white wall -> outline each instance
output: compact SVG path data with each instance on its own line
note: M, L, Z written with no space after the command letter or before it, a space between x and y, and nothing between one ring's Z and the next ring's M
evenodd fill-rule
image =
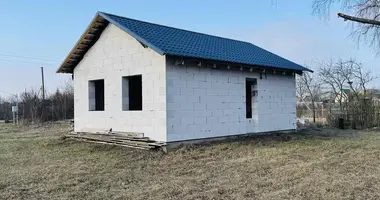
M75 123L75 131L80 132L92 132L108 130L111 128L115 131L132 132L144 133L145 136L158 141L166 141L166 89L165 57L148 48L144 48L138 41L128 34L115 26L111 24L104 31L99 39L87 53L74 70ZM143 111L122 111L122 76L137 75L142 73L143 103ZM105 85L105 111L89 111L88 80L104 79Z
M295 129L296 127L296 101L295 80L295 76L273 75L267 75L267 78L260 79L259 74L250 72L244 72L233 70L224 70L205 68L194 66L176 66L168 58L166 63L167 101L167 141L177 141L213 137L260 132ZM246 119L245 90L245 84L246 78L257 78L258 95L254 104L253 119Z
M292 129L296 129L296 111L295 76L269 75L260 79L259 74L244 71L211 69L207 68L175 66L163 56L151 49L145 48L131 36L113 25L109 25L104 31L99 39L77 66L74 71L75 119L75 132L93 132L109 130L111 128L115 131L144 133L145 136L158 141L178 141L250 133ZM143 100L143 111L122 111L122 76L142 74ZM88 80L104 79L105 85L105 111L89 111L89 101ZM257 78L258 95L254 103L253 119L246 119L245 102L245 78Z

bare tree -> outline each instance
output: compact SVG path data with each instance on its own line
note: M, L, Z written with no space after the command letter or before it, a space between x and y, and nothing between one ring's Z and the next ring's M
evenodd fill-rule
M368 70L364 69L361 63L357 62L354 60L350 60L349 63L351 63L352 71L356 82L358 82L360 88L363 92L364 96L368 95L367 94L367 91L368 83L372 82L373 80L377 79L377 76L372 74L371 70Z
M9 101L1 97L0 98L0 120L10 120L12 117L11 109L12 105Z
M65 85L60 88L57 88L56 92L54 94L50 95L48 99L50 102L51 119L54 120L64 120L69 118L73 118L74 110L74 103L73 88L71 84L67 83Z
M347 84L348 84L350 89L350 93L346 94L347 95L347 99L348 101L352 99L351 91L356 99L357 101L359 98L359 92L361 91L359 82L357 81L354 73L354 65L358 64L353 60L347 60L349 61L342 60L338 60L335 64L337 73L338 73L345 79ZM341 95L343 95L343 92L341 92ZM347 100L345 103L347 104Z
M327 62L322 63L322 67L320 68L318 73L322 82L329 88L338 102L340 107L340 111L343 112L343 104L347 104L350 99L350 94L344 94L343 90L348 87L353 94L356 101L360 101L361 94L366 95L368 85L372 80L376 79L376 76L372 75L371 71L363 68L362 64L358 62L353 59L345 60L339 59L341 60L335 61L331 60Z
M339 4L341 5L342 12L337 13L338 17L342 18L346 21L350 21L353 22L352 27L352 35L357 37L359 41L362 39L369 41L371 46L379 53L380 41L380 5L380 0L313 0L313 12L318 15L324 17L329 16L330 12L330 8L334 5Z
M305 100L306 96L306 88L301 79L302 77L301 75L297 75L296 78L296 91L297 97L299 102L303 102Z
M343 89L347 82L347 78L341 73L342 69L344 69L344 66L342 65L343 61L333 62L335 61L331 60L330 61L322 63L321 64L321 68L319 69L318 74L321 80L321 82L325 84L329 89L332 93L335 98L334 99L338 101L341 114L343 110L344 97L342 93Z
M22 93L20 98L21 102L20 106L22 106L22 119L26 121L37 122L41 121L42 115L39 108L41 108L42 100L40 97L39 91L37 90L31 89L30 91L26 91Z
M362 92L363 96L366 97L367 93L367 84L376 79L376 76L372 75L372 72L363 68L362 64L352 59L348 60L343 63L344 68L342 70L342 74L346 77L349 84L351 90L354 94L356 98L357 101L360 100L360 92Z
M300 97L301 95L302 97L302 102L307 96L310 100L312 105L313 121L315 124L316 120L316 109L315 102L319 100L320 99L321 91L321 86L318 82L317 76L313 74L308 72L304 72L302 76L297 76L297 91Z

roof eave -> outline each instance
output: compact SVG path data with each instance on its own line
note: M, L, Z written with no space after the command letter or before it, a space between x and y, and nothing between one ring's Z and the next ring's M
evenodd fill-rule
M303 67L305 69L301 71L306 71L312 73L314 73L314 71L310 69Z
M108 25L110 22L116 26L129 34L137 40L147 46L154 50L160 54L164 56L165 52L153 44L149 42L143 38L139 36L116 21L112 19L102 12L97 12L97 13L81 36L80 38L63 61L60 66L55 73L72 73L77 64L82 60L84 56L87 52L96 42L103 31ZM94 28L92 28L101 22L98 21L103 21L107 23L106 26L102 27L98 31L96 36L91 39L87 39L90 33ZM85 39L89 44L87 48L81 49L80 48ZM77 51L82 51L78 54ZM73 58L77 56L77 59Z
M82 59L86 53L98 39L100 35L103 31L108 25L109 22L105 19L103 18L97 13L74 46L73 47L69 53L63 61L60 66L57 70L56 73L72 73L75 67Z
M247 68L258 69L262 68L263 69L273 70L278 71L276 70L283 71L291 71L301 75L303 71L308 71L313 72L313 71L300 65L293 63L303 69L294 69L275 66L263 65L258 65L245 63L239 62L235 62L223 60L218 60L206 58L198 57L194 56L190 56L178 55L169 53L165 55L172 57L170 58L179 59L189 59L194 61L195 60L208 63L217 64L236 66Z
M296 71L300 73L301 74L306 71L313 73L314 73L314 71L310 69L304 67L298 64L294 63L294 65L296 65L300 67L300 69L287 68L275 66L263 65L258 65L240 62L235 62L224 60L218 60L193 56L175 55L177 54L168 53L167 56L175 57L188 58L198 59L201 61L207 61L221 63L228 63L234 65L242 65L254 67L261 67L273 69L288 70L292 71Z

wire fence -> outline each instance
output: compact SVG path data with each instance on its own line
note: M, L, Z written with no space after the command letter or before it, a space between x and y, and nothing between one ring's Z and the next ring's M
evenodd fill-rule
M339 125L339 119L342 119L346 128L361 129L380 126L380 101L376 100L368 99L361 99L360 101L344 102L342 104L336 103L331 103L315 102L315 111L316 123L324 124L336 127L340 126ZM297 103L297 118L307 118L311 123L313 120L313 112L312 105L310 102Z

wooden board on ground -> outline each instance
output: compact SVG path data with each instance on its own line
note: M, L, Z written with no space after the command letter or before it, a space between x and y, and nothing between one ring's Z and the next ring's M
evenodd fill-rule
M70 133L66 135L66 138L70 138L92 143L105 144L119 146L134 148L150 150L149 149L163 148L167 144L162 142L157 142L146 137L127 136L115 133L103 133L105 134L99 133Z

